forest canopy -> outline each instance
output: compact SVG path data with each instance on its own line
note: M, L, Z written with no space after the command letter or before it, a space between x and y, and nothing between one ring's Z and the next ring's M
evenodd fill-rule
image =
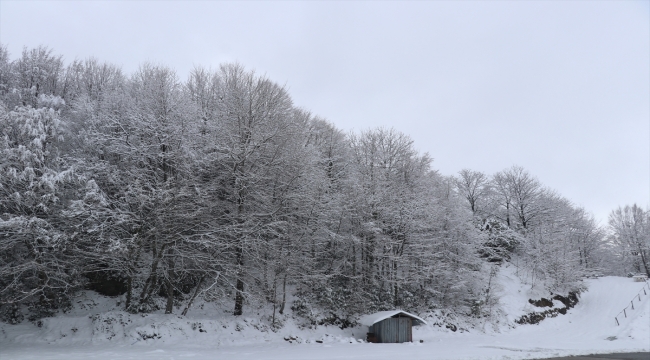
M402 308L421 312L444 308L483 317L495 299L489 292L489 279L504 261L515 262L521 277L531 284L542 283L552 291L579 291L581 279L595 273L649 272L650 240L649 212L635 205L613 210L607 229L599 226L590 213L544 185L524 168L516 165L491 175L467 169L448 177L434 170L431 155L417 151L410 137L393 129L378 128L347 134L329 122L294 104L286 88L238 64L224 64L215 69L196 67L184 81L169 67L147 63L129 75L116 66L93 58L68 62L46 46L28 49L12 60L5 46L0 46L0 310L3 321L22 321L21 307L27 307L32 320L68 307L75 292L90 288L106 295L125 295L124 309L131 312L148 312L160 309L185 315L197 298L231 304L233 315L241 315L253 304L269 304L281 315L289 305L297 314L313 320L330 313L342 318L368 311ZM297 299L288 304L288 292Z

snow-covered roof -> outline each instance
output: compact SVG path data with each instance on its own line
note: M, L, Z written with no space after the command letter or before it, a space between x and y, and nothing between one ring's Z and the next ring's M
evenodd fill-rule
M390 318L396 315L400 314L411 318L415 320L413 325L427 324L425 320L417 316L401 310L393 310L389 311L384 311L375 313L363 316L359 319L359 323L366 326L371 326L376 323L385 319Z

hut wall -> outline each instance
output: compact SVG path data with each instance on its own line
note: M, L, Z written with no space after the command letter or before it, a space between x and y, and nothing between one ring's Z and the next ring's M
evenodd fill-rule
M412 319L404 317L399 318L389 318L376 323L372 326L371 330L375 335L379 343L395 343L412 342Z

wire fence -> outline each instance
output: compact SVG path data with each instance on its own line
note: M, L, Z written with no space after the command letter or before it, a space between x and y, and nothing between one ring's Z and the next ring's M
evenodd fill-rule
M641 303L641 296L647 296L650 292L650 285L646 279L644 282L645 283L642 289L634 296L630 302L631 303L622 310L615 316L615 319L617 326L620 326L619 318L621 314L623 314L625 319L626 317L627 319L628 311L629 310L635 310L634 303L635 299L636 300Z

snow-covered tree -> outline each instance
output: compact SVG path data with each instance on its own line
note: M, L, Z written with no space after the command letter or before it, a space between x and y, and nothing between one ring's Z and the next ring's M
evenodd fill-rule
M16 91L19 103L10 105L17 105L37 107L40 95L49 95L60 96L63 90L62 77L64 68L62 56L54 54L52 49L40 45L39 47L31 49L24 48L20 59L16 60L12 65L13 69L13 87Z
M20 106L9 112L4 103L0 103L0 187L0 304L28 302L45 312L60 305L61 295L76 288L76 262L71 253L69 237L63 230L61 210L65 208L73 181L72 171L58 153L57 144L62 141L62 125L59 112L50 107L61 103L61 99L40 94L40 107Z
M631 206L619 207L611 212L609 218L609 225L612 232L612 239L617 248L620 259L628 267L627 271L644 272L650 277L650 217L649 212L642 209L637 204Z
M490 192L489 183L489 177L482 172L474 171L467 169L463 169L458 173L458 177L454 181L458 191L468 202L471 211L475 214L482 210L483 204L486 200L489 190Z

